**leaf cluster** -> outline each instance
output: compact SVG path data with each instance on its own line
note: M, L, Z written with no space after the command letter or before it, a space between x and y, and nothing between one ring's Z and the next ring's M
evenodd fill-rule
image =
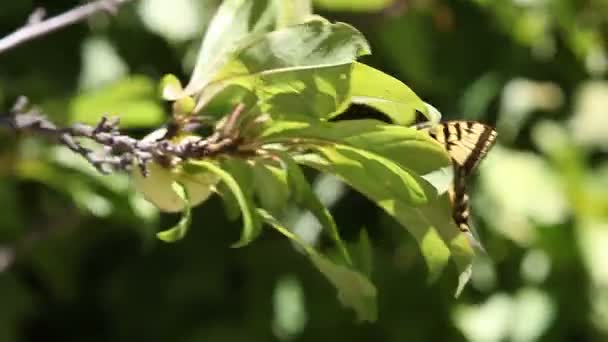
M135 172L136 184L149 200L165 211L182 211L182 218L174 227L159 233L157 237L168 242L178 241L185 236L191 224L191 208L202 203L214 192L222 197L229 217L242 220L243 226L240 239L232 246L241 248L256 239L262 232L264 223L296 244L319 270L338 289L340 302L356 311L358 319L372 321L376 316L376 290L360 260L369 260L371 255L353 257L354 250L347 247L331 214L307 181L304 167L335 176L374 202L412 234L418 243L432 279L436 279L451 257L461 273L458 292L468 280L473 252L472 243L452 223L446 189L451 179L449 158L443 148L423 133L409 127L418 112L434 122L441 117L402 82L356 60L371 52L368 43L359 31L345 23L332 23L322 18L273 1L226 0L222 3L207 29L192 76L184 87L174 75L164 76L160 90L164 99L172 102L173 131L170 138L176 141L218 135L230 140L213 154L153 167L147 177ZM334 243L338 256L323 253L314 243L298 235L288 224L289 211L297 207L311 213ZM340 120L339 115L354 103L370 106L386 114L393 123L370 120ZM204 132L202 122L212 129Z

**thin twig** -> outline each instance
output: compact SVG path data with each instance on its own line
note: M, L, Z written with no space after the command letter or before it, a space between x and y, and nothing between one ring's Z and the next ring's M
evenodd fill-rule
M121 133L118 128L119 123L118 119L109 119L104 117L94 126L82 124L75 124L69 127L63 128L58 127L53 123L42 113L35 109L28 109L27 100L21 96L13 107L8 116L0 116L0 127L4 126L9 128L16 133L27 132L49 136L84 158L101 173L105 174L115 171L129 170L133 165L137 165L145 176L147 172L147 164L151 161L155 161L163 165L171 166L185 160L202 158L234 153L235 147L243 141L238 134L238 130L234 126L228 137L219 130L206 137L192 136L174 142L170 137L161 137L157 140L144 138L140 140ZM102 148L95 150L90 149L79 143L83 139L94 142ZM243 110L243 106L239 104L228 116L238 116Z
M107 12L111 14L115 14L119 7L130 0L99 0L74 8L66 12L42 21L44 14L42 9L37 9L30 17L26 24L12 33L0 39L0 54L8 50L26 42L45 35L62 28L84 20L99 12Z
M245 104L238 104L234 109L232 113L227 116L225 124L221 127L221 132L225 137L232 136L235 132L238 122L242 115L245 109Z

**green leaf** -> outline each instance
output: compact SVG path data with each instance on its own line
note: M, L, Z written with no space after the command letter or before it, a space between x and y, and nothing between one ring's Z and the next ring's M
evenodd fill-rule
M331 214L315 193L306 179L301 169L288 153L277 152L284 164L287 170L287 180L295 199L296 203L309 210L318 220L329 236L333 239L341 254L347 264L352 264L351 258L345 245L340 236L339 231Z
M209 76L207 81L198 84L195 88L189 89L189 93L200 94L197 110L203 108L216 94L229 85L237 84L247 88L254 92L260 100L263 112L287 115L291 113L325 118L346 108L349 92L350 82L349 78L351 65L357 57L369 53L369 47L362 34L350 26L342 23L332 24L324 20L314 20L261 35L255 35L240 43L223 68L216 73Z
M253 168L253 176L254 180L253 185L255 189L256 195L262 207L263 208L274 215L277 216L284 211L288 203L290 193L290 187L288 186L286 172L280 168L266 164L260 161L261 162L256 162Z
M451 215L451 206L448 193L444 194L423 206L418 208L422 216L427 224L435 228L441 238L447 245L450 251L450 256L459 271L459 283L456 292L456 296L458 296L470 278L471 274L472 264L475 253L474 247L479 246L479 242L477 242L474 236L469 233L464 233L459 230L454 221ZM427 190L431 190L430 184ZM405 211L404 215L408 214Z
M97 90L86 92L79 95L70 103L70 121L91 124L98 123L102 116L116 116L120 117L121 128L159 126L165 119L166 115L157 96L156 84L146 76L132 76Z
M349 101L349 82L351 71L351 64L343 64L335 66L319 67L309 69L288 71L275 74L263 74L256 76L255 83L250 85L260 99L260 109L274 118L281 119L288 119L294 115L303 115L313 118L328 119L348 109Z
M307 143L330 144L337 143L368 151L394 161L402 167L412 171L419 175L425 175L451 166L450 159L444 148L433 140L426 134L413 128L387 124L374 120L347 120L335 122L289 121L276 121L260 133L259 141L266 143L291 143L295 141L303 141Z
M161 79L160 89L161 97L166 100L173 100L178 99L184 96L184 91L181 83L179 79L175 75L171 74L167 74Z
M189 95L193 95L208 84L229 59L230 54L237 48L237 43L250 34L269 31L273 28L276 18L275 0L224 0L217 11L208 27L202 43L194 70L185 91Z
M177 182L172 182L172 188L173 190L179 198L183 201L184 205L184 209L182 212L182 216L177 224L173 227L167 230L157 233L157 237L161 240L167 242L174 242L182 239L186 234L191 224L191 208L188 194L184 186Z
M419 208L431 198L435 196L434 191L425 191L424 180L406 172L393 162L369 152L344 146L334 146L332 147L311 147L321 152L317 155L308 155L298 156L297 161L321 171L336 175L352 187L373 201L401 223L414 237L418 243L428 268L431 279L436 279L445 266L449 259L450 252L437 230L427 222L426 218Z
M226 215L229 220L234 221L240 218L241 214L241 209L238 202L236 197L230 188L224 183L220 183L217 187L217 191L221 198L223 203L223 207Z
M144 177L139 168L135 167L132 172L133 180L136 189L142 193L147 200L163 211L168 212L179 212L185 210L184 202L176 193L173 189L173 183L177 182L184 186L189 196L189 205L194 207L207 200L213 192L213 187L217 184L219 180L217 176L209 172L200 172L196 174L189 174L178 167L171 169L167 168L155 163L148 163L148 175Z
M175 115L188 115L192 114L196 104L194 99L192 97L186 96L185 96L174 101L172 105L172 114Z
M243 182L245 177L239 172L244 171L241 166L248 167L245 165L240 165L236 162L231 164L231 170L236 174L232 174L211 162L202 160L189 161L187 165L189 169L194 170L198 168L209 171L217 175L228 187L234 195L240 208L243 219L243 228L240 240L231 246L234 247L241 247L246 245L261 233L261 224L253 212L254 208L251 193L248 192L247 188L244 189L239 183L236 178Z
M352 120L330 123L313 123L305 121L276 121L262 132L260 140L269 144L281 143L294 148L312 148L327 154L298 156L298 161L322 171L338 175L349 184L375 202L404 226L417 240L430 272L430 279L436 279L446 264L451 253L457 266L462 274L466 273L474 254L468 237L462 234L453 222L446 191L452 179L450 159L445 150L427 135L412 128L395 125L387 125L374 120ZM398 177L392 178L388 175L403 174L405 171L409 181L400 181ZM414 200L405 195L413 191ZM387 187L382 184L389 181Z
M331 147L323 146L310 146L310 148L319 151L330 165L332 172L344 179L355 179L358 184L363 184L368 191L383 200L395 199L412 206L422 205L434 196L434 192L427 193L423 187L423 182L391 160L368 151L347 146L337 144Z
M377 291L375 287L364 275L345 266L336 264L326 257L319 253L312 247L306 243L293 233L267 212L259 209L258 213L268 224L302 248L306 253L312 262L319 270L338 290L338 297L340 301L344 306L352 308L360 321L367 321L372 322L377 319Z
M205 108L204 115L216 115L219 117L223 116L227 113L230 113L237 105L242 104L249 110L255 110L259 101L256 95L250 90L248 88L237 85L230 85L223 89L212 98Z
M311 254L310 258L315 265L328 279L338 290L338 298L343 305L354 309L357 315L358 320L372 322L376 321L377 317L377 291L374 285L362 274L343 266L332 263L329 259L324 257L319 254Z
M353 258L353 263L356 268L369 278L371 277L373 266L373 249L366 228L361 228L359 236L359 240L349 245L349 249Z
M284 1L280 0L276 2L278 7L277 24L277 28L282 28L288 26L302 23L311 18L312 14L312 7L311 0L296 0Z
M363 104L374 108L384 113L392 119L394 123L402 125L409 125L415 122L416 114L416 110L427 117L430 121L439 122L440 118L431 116L436 112L429 112L424 102L407 86L400 81L391 76L371 67L361 63L355 63L352 73L351 80L351 102L358 104Z
M323 172L335 174L355 189L369 198L393 217L412 234L417 241L428 268L430 281L434 281L440 274L451 256L461 274L460 288L466 283L474 253L469 238L460 231L453 221L447 193L437 197L436 189L419 176L410 173L408 177L398 176L398 168L392 161L376 156L364 151L333 146L335 147L312 147L321 153L296 156L297 161ZM422 202L421 197L427 199Z
M393 4L395 0L314 0L315 5L326 10L335 11L342 11L365 12L378 12L385 9Z

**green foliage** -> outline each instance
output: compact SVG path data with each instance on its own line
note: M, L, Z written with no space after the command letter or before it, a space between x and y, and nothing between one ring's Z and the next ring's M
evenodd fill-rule
M161 240L168 242L174 242L179 240L183 238L186 234L190 226L191 222L191 211L190 200L186 188L182 185L176 182L175 181L172 185L173 190L177 195L184 203L184 208L182 211L182 216L179 222L174 227L164 231L157 233L157 237Z
M410 89L404 84L398 80L380 71L361 63L355 63L352 73L351 89L352 103L363 104L373 107L389 116L392 121L397 124L406 125L413 123L415 119L416 112L424 113L431 122L437 122L441 119L439 114L429 110L423 101Z
M437 278L452 254L461 274L460 291L469 278L473 252L470 243L452 222L447 195L440 196L443 184L430 184L437 179L423 177L451 166L445 150L422 133L402 125L413 123L417 111L435 122L439 120L438 112L432 110L405 84L369 66L356 62L356 58L370 52L368 44L361 34L351 26L319 18L271 29L276 19L271 2L225 1L220 7L205 36L190 83L183 89L175 76L167 75L160 83L164 99L174 99L173 113L176 117L192 110L188 99L195 98L194 114L205 110L209 102L222 106L214 96L234 104L235 96L249 107L232 128L247 139L245 146L255 146L254 154L271 157L267 162L250 157L217 157L217 161L203 160L188 161L184 171L195 177L198 171L210 172L221 178L227 188L220 190L230 217L243 217L241 239L233 247L245 246L261 233L261 223L255 214L256 209L264 208L265 220L269 222L269 215L282 215L290 198L296 206L310 211L335 243L346 265L352 265L352 259L331 214L315 194L297 163L302 163L325 173L333 174L366 196L393 217L417 239L433 280ZM353 270L336 269L318 252L309 252L312 261L338 289L341 302L357 311L360 319L370 320L376 315L368 308L375 300L375 290L371 291L365 276ZM386 124L371 120L326 122L347 109L351 103L365 104L387 114L396 123ZM185 231L183 225L190 220L190 202L179 225L161 235L164 241L181 239ZM252 130L251 122L263 122L261 129ZM225 117L217 127L224 127L231 118Z
M249 169L242 161L232 160L220 167L208 161L193 161L188 164L188 172L195 173L201 171L209 171L217 175L228 187L234 196L239 206L243 219L243 228L240 240L233 245L233 247L241 247L249 243L260 233L261 225L254 212L253 196L251 189L253 190L251 174Z
M132 76L132 77L107 85L102 89L91 91L86 91L73 99L70 105L70 116L69 120L79 122L93 124L97 123L102 116L107 115L116 116L120 117L122 127L149 127L161 124L166 118L164 111L155 90L155 83L150 78L143 76Z
M228 55L232 53L235 44L249 34L266 32L272 29L273 25L272 19L274 11L273 1L265 0L255 2L244 0L230 0L222 2L210 23L201 45L195 67L185 92L192 94L197 92L209 82L226 62Z
M327 19L311 15L311 1L258 0L248 1L133 0L114 17L99 16L0 54L0 112L6 113L18 95L26 95L60 126L77 121L95 123L102 114L121 115L124 132L137 138L151 130L150 138L164 136L168 114L184 120L199 119L216 124L192 133L203 136L224 126L224 116L242 102L246 108L236 125L240 148L205 159L234 180L230 183L202 166L151 164L148 178L139 173L102 176L78 156L38 136L13 135L0 128L0 293L4 299L0 316L0 340L9 342L46 340L255 341L345 340L366 342L372 335L386 341L605 341L608 335L606 255L608 248L608 177L605 111L608 105L605 1L495 1L491 0L433 1L313 1ZM451 180L449 161L442 148L407 126L418 111L434 122L442 117L427 101L442 111L444 120L471 119L497 126L499 141L470 183L472 221L486 250L470 260L479 243L460 233L451 223L446 189ZM24 24L34 9L33 1L6 1L0 8L0 38ZM165 244L156 234L187 221L189 214L193 224L178 244ZM243 233L244 211L260 224L246 248L228 248ZM76 0L36 1L52 15L80 4ZM363 119L371 106L398 125ZM469 276L470 284L456 301L452 297L457 277L462 284ZM289 279L291 298L278 294L282 279ZM320 173L340 183L331 186L317 177ZM382 175L389 185L371 180L370 173ZM187 203L172 186L182 184ZM362 320L376 323L355 325L353 317Z
M361 12L376 11L380 11L391 5L391 0L315 0L314 3L321 8L330 10L339 11L352 11Z
M348 265L352 263L349 253L341 239L338 229L331 214L311 188L300 167L296 162L289 154L280 152L276 154L279 155L285 166L287 173L288 186L292 189L295 203L309 210L319 221L334 241L340 250L345 261Z
M251 35L236 44L218 67L207 72L202 80L192 80L185 90L187 94L195 94L199 97L197 108L201 109L219 92L231 85L238 85L252 91L260 100L260 109L272 115L288 115L295 110L301 113L322 118L326 118L345 109L349 85L350 65L359 56L370 52L367 44L359 32L345 24L331 24L323 20L316 19L305 23L284 28L261 35Z
M366 150L387 157L406 169L410 169L422 176L444 167L450 165L449 157L444 149L432 141L430 137L414 129L397 125L390 125L374 120L352 120L332 122L292 121L276 121L259 134L264 143L269 144L280 142L288 142L296 139L309 140L320 144L327 143L343 143Z
M149 201L162 210L168 212L177 212L181 211L186 207L182 198L174 191L173 186L175 181L185 187L189 200L190 206L195 206L207 200L212 193L212 187L216 185L219 181L219 177L210 172L200 172L193 174L181 171L181 168L170 169L155 163L151 163L148 168L149 174L144 177L141 173L139 169L135 169L132 174L135 186L145 197Z
M262 161L257 161L253 167L253 187L261 207L271 213L275 216L279 216L287 210L288 201L291 194L295 189L290 188L291 184L288 180L287 172L283 169L269 164Z
M327 258L317 252L313 247L306 243L288 229L279 223L273 216L259 208L258 213L265 221L282 234L304 249L311 261L327 278L338 290L338 298L345 306L353 308L355 311L359 320L364 321L375 321L377 316L376 299L376 289L372 283L363 275L344 266L334 263Z
M167 74L161 79L160 86L160 93L162 98L166 100L176 99L180 98L183 92L183 88L181 83L175 75L171 74Z
M367 277L371 277L372 272L373 268L373 248L368 234L366 228L361 228L359 236L359 240L350 248L352 252L354 261L354 265Z

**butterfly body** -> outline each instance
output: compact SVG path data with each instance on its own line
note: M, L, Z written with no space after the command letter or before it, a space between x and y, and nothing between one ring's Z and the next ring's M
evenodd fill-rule
M425 123L414 126L419 130L424 131L432 138L442 145L446 150L451 158L454 172L454 178L448 192L452 208L452 216L455 223L462 232L470 232L469 218L470 214L469 207L469 198L466 183L469 176L474 173L478 165L495 143L497 135L497 132L491 127L481 123L472 121L448 121L435 124Z

